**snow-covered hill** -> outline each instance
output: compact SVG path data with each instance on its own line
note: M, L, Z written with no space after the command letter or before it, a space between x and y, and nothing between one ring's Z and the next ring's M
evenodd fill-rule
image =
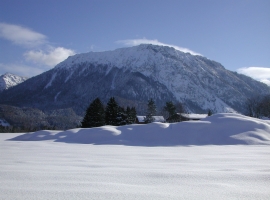
M0 76L0 92L4 90L17 85L23 82L28 79L28 78L16 75L10 73L6 73Z
M194 121L174 123L173 124L156 122L154 123L143 125L129 125L116 127L114 126L106 126L94 128L82 129L73 129L65 131L40 131L33 133L28 133L14 138L11 140L22 141L29 141L52 140L56 142L74 143L93 144L99 145L102 144L112 144L138 146L164 146L187 145L233 145L238 144L261 145L270 145L270 121L261 120L232 113L225 113L223 114L216 114L199 121Z
M132 125L120 127L107 126L89 129L75 129L64 131L41 131L33 133L20 134L12 133L0 133L0 199L11 200L17 199L26 200L43 200L54 199L77 200L101 199L122 200L174 200L178 199L201 200L216 200L239 199L252 200L256 199L269 200L270 170L270 125L265 121L234 114L218 114L196 122L184 122L173 124L164 124L156 123L145 125ZM240 144L257 144L255 145L238 145Z
M34 77L4 93L0 98L0 103L5 104L14 104L20 106L36 107L44 110L64 108L73 108L79 115L83 115L86 108L92 100L99 97L105 104L111 96L115 96L118 102L123 106L135 106L139 114L144 115L145 105L150 98L152 97L160 110L165 104L165 102L171 100L175 102L179 101L185 104L190 112L204 113L209 109L216 113L223 112L244 112L246 99L253 96L264 95L270 93L270 87L246 76L242 75L226 70L221 64L201 56L181 52L171 47L144 44L138 46L118 49L113 51L99 52L91 52L72 56L67 59L52 69L38 76Z

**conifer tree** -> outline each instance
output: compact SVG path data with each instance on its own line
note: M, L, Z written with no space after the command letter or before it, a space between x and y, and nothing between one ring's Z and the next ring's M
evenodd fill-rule
M116 126L118 122L117 121L118 114L119 112L118 107L119 107L117 103L114 98L115 97L111 97L108 102L106 107L105 114L105 119L106 125L114 125Z
M134 107L131 108L131 113L132 123L135 123L137 116L136 108Z
M127 120L127 124L132 124L131 110L129 106L127 106L126 112L127 118L126 122Z
M129 105L126 110L127 118L127 124L131 124L135 123L136 118L137 116L135 107L130 108Z
M176 108L172 101L168 101L167 103L166 101L166 107L165 105L164 110L168 112L169 116L170 119L173 115L177 114L176 113Z
M86 111L86 113L82 122L81 123L81 127L84 128L97 127L105 125L104 107L103 106L99 98L96 98L89 106Z
M156 115L156 106L152 98L148 101L148 105L147 112L146 116L144 120L146 123L150 123L154 122L154 117L152 117Z
M172 122L176 122L181 121L181 117L177 114L176 109L177 109L175 105L174 105L172 101L168 101L167 103L166 101L166 104L163 109L167 112L166 115L167 113L166 121L171 123Z
M127 115L125 109L119 106L118 109L116 121L116 125L119 126L126 125L127 123Z

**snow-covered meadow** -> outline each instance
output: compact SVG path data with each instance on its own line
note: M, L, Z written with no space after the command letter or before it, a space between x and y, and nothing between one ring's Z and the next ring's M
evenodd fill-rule
M270 199L270 125L268 121L251 118L236 114L218 114L196 122L184 122L172 124L155 123L147 125L131 125L119 127L106 126L92 129L76 129L64 131L42 131L24 134L4 133L0 134L0 199L110 199L224 199Z

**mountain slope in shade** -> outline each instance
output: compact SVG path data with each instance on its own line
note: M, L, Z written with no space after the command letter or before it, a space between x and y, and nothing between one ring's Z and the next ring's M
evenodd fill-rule
M4 92L0 97L0 103L18 106L23 106L34 107L45 110L56 109L73 108L79 115L83 114L90 101L99 96L105 104L111 96L115 96L120 105L127 106L135 106L139 114L144 114L146 103L152 97L160 110L165 104L165 102L171 100L175 102L179 101L185 104L190 112L204 113L210 108L214 112L244 112L246 99L252 96L259 95L264 95L270 93L270 87L251 78L225 69L221 64L201 56L196 56L176 50L170 47L145 44L138 46L118 49L113 51L99 52L91 52L72 56L59 64L54 68L38 76L32 78L19 85Z
M0 76L0 92L4 90L17 85L23 82L28 79L28 78L16 75L10 73L6 73Z

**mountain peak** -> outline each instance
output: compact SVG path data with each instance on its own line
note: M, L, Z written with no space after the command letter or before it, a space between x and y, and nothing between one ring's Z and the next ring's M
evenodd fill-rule
M182 52L172 47L148 44L142 44L137 46L102 52L92 52L74 55L59 64L54 68L44 73L37 77L32 78L12 90L8 90L0 99L0 103L16 102L16 105L34 105L38 108L44 109L61 108L72 108L81 115L83 106L78 107L74 99L82 105L86 105L92 100L98 97L105 103L109 97L114 96L118 98L122 106L136 106L142 115L145 107L144 106L150 98L154 99L158 108L161 109L167 101L180 102L184 103L190 112L205 113L210 109L214 112L244 112L246 99L257 94L266 94L270 93L269 87L252 79L248 79L246 76L237 74L225 69L220 63L210 60L204 57ZM27 98L22 99L20 95L24 95L28 94Z
M6 73L0 76L0 92L4 90L19 84L23 82L29 78L20 76L7 72Z
M64 61L58 64L55 68L59 68L59 69L63 68L70 69L75 68L82 63L95 63L101 65L105 65L109 64L112 66L117 66L117 68L124 68L129 65L129 69L136 68L143 66L148 63L152 63L161 62L164 64L174 62L174 60L180 59L191 60L194 55L180 51L172 47L159 45L147 44L139 44L141 45L130 47L121 48L114 50L110 51L98 52L92 52L77 54L68 58Z

